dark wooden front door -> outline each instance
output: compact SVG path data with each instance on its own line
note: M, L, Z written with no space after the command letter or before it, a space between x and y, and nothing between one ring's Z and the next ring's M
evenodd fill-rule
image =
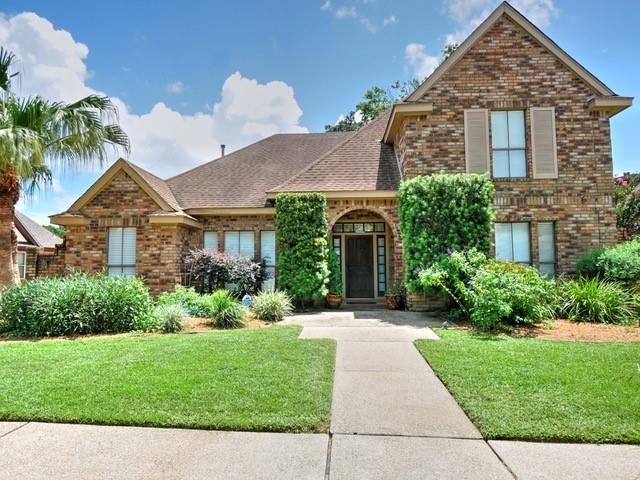
M346 287L347 297L352 298L369 298L373 297L373 236L347 236L346 261Z

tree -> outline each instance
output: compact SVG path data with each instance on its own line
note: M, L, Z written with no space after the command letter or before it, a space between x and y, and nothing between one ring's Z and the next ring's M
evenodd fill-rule
M640 234L640 173L626 173L623 175L615 178L614 199L616 207L617 221L617 225L623 232L626 238L631 238Z
M61 238L65 238L66 232L65 228L64 227L50 224L46 225L43 225L43 227L53 234Z
M355 109L350 111L335 124L325 126L325 132L336 132L353 131L357 130L382 114L394 104L407 96L420 85L420 81L416 78L406 81L395 81L389 88L385 89L379 86L373 86L366 91L361 101L355 105Z
M446 44L442 51L442 61L445 61L451 54L455 52L455 50L459 47L458 43L453 42L451 43Z
M72 168L79 165L97 161L101 164L106 160L108 148L129 150L129 139L117 124L117 109L108 97L97 95L90 95L73 103L53 102L39 96L19 97L13 91L12 82L19 74L12 69L16 59L12 52L0 47L0 246L0 285L18 282L17 251L17 240L14 230L15 205L23 189L29 195L36 187L49 185L51 178L51 168L62 167Z

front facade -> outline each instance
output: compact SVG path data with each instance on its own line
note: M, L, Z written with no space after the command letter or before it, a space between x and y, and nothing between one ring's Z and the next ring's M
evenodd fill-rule
M382 296L390 284L403 276L402 242L397 221L397 192L401 179L436 173L480 173L490 175L496 187L495 255L499 258L530 264L549 274L573 272L578 253L599 245L613 244L616 239L609 118L631 104L631 98L617 96L505 2L493 12L445 62L409 97L357 132L341 133L276 135L165 181L124 160L117 161L69 210L51 219L67 228L64 263L79 270L142 275L156 294L184 281L182 258L189 249L207 247L266 261L268 271L274 275L277 255L274 198L280 192L323 192L327 198L331 241L341 263L347 299L374 299Z

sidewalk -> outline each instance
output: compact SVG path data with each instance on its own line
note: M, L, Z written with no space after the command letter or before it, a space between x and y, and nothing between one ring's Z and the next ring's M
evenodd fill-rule
M407 312L368 311L348 312L339 311L293 317L286 322L304 325L301 338L335 338L338 342L330 434L282 434L31 423L0 423L0 479L147 479L151 478L172 479L454 479L637 480L640 476L640 446L546 444L506 441L485 441L411 343L417 338L438 338L428 327L438 324L427 317Z

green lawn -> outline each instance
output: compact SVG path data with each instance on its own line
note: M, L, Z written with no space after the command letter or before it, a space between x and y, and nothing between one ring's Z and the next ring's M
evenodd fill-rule
M335 342L328 340L298 340L299 326L276 326L271 328L221 331L191 335L124 336L63 340L0 342L0 420L24 420L217 429L279 431L325 431L329 426Z
M592 343L523 339L516 339L503 336L482 336L465 331L440 330L441 341L416 341L417 347L485 437L492 439L516 439L550 441L627 443L640 443L640 343Z

